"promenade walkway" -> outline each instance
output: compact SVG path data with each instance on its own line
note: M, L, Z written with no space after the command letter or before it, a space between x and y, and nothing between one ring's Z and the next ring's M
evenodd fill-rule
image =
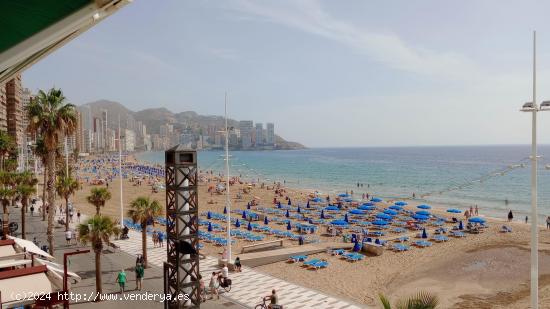
M276 289L279 295L280 302L284 307L289 309L293 308L344 309L366 308L362 306L324 294L318 291L306 288L296 284L290 283L253 269L248 267L243 267L241 273L231 273L230 277L232 280L232 288L230 292L222 295L235 303L252 308L257 304L261 302L261 297L268 295L272 289ZM141 253L141 234L134 231L129 232L130 239L126 240L117 240L113 242L123 251L133 255ZM148 248L148 261L151 265L162 267L163 263L166 259L166 248L154 248L151 237L148 236L147 240ZM219 271L217 264L217 259L212 257L208 257L200 261L200 271L206 283L207 283L213 271Z

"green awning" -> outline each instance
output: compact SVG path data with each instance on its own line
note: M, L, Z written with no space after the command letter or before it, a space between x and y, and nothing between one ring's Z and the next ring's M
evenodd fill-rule
M76 37L133 0L0 0L0 85Z
M92 2L89 0L2 0L0 3L0 30L0 53L34 35L44 29L61 20Z

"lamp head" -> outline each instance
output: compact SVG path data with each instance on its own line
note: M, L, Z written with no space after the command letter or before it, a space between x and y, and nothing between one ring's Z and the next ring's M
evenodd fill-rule
M521 111L525 111L527 112L535 110L536 108L533 102L527 102L525 103L524 103L521 109Z
M543 110L550 110L550 101L543 101L540 105L540 109Z

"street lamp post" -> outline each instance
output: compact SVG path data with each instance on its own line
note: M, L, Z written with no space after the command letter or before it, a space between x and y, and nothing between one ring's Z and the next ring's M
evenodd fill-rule
M537 192L537 168L538 163L537 150L537 112L550 110L550 101L543 101L538 107L536 99L536 31L533 34L533 97L531 102L528 102L523 105L521 111L532 113L532 127L531 160L531 262L531 270L530 274L531 282L530 290L531 302L531 309L538 309L538 233Z

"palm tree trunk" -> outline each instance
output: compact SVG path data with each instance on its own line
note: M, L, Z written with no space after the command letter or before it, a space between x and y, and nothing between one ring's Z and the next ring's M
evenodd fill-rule
M100 206L98 205L96 205L96 215L100 215Z
M65 227L65 231L68 231L69 229L69 215L68 200L68 196L65 197L66 205L66 218Z
M3 233L2 240L6 240L9 232L7 222L2 221L2 229ZM6 214L8 211L8 204L9 202L5 200L2 200L3 212L3 214Z
M144 263L144 268L146 268L148 267L147 256L147 246L146 229L147 225L142 223L142 252Z
M94 250L95 254L95 263L96 283L96 292L99 294L97 295L102 294L102 286L101 267L101 251L99 250ZM99 302L101 300L98 296L95 301Z
M47 167L48 166L44 165L44 171L43 186L42 205L42 221L45 221L46 219L46 206L45 208L46 202L46 195L47 189L46 191L47 177Z
M26 239L25 226L25 215L26 207L28 203L28 199L25 197L24 196L22 200L21 215L22 234L21 237L24 239Z
M55 193L54 189L55 177L55 158L56 154L55 151L49 151L47 163L48 167L48 178L47 182L48 202L49 209L48 214L47 237L49 248L49 253L54 256L54 237L53 233L54 227L55 201Z

